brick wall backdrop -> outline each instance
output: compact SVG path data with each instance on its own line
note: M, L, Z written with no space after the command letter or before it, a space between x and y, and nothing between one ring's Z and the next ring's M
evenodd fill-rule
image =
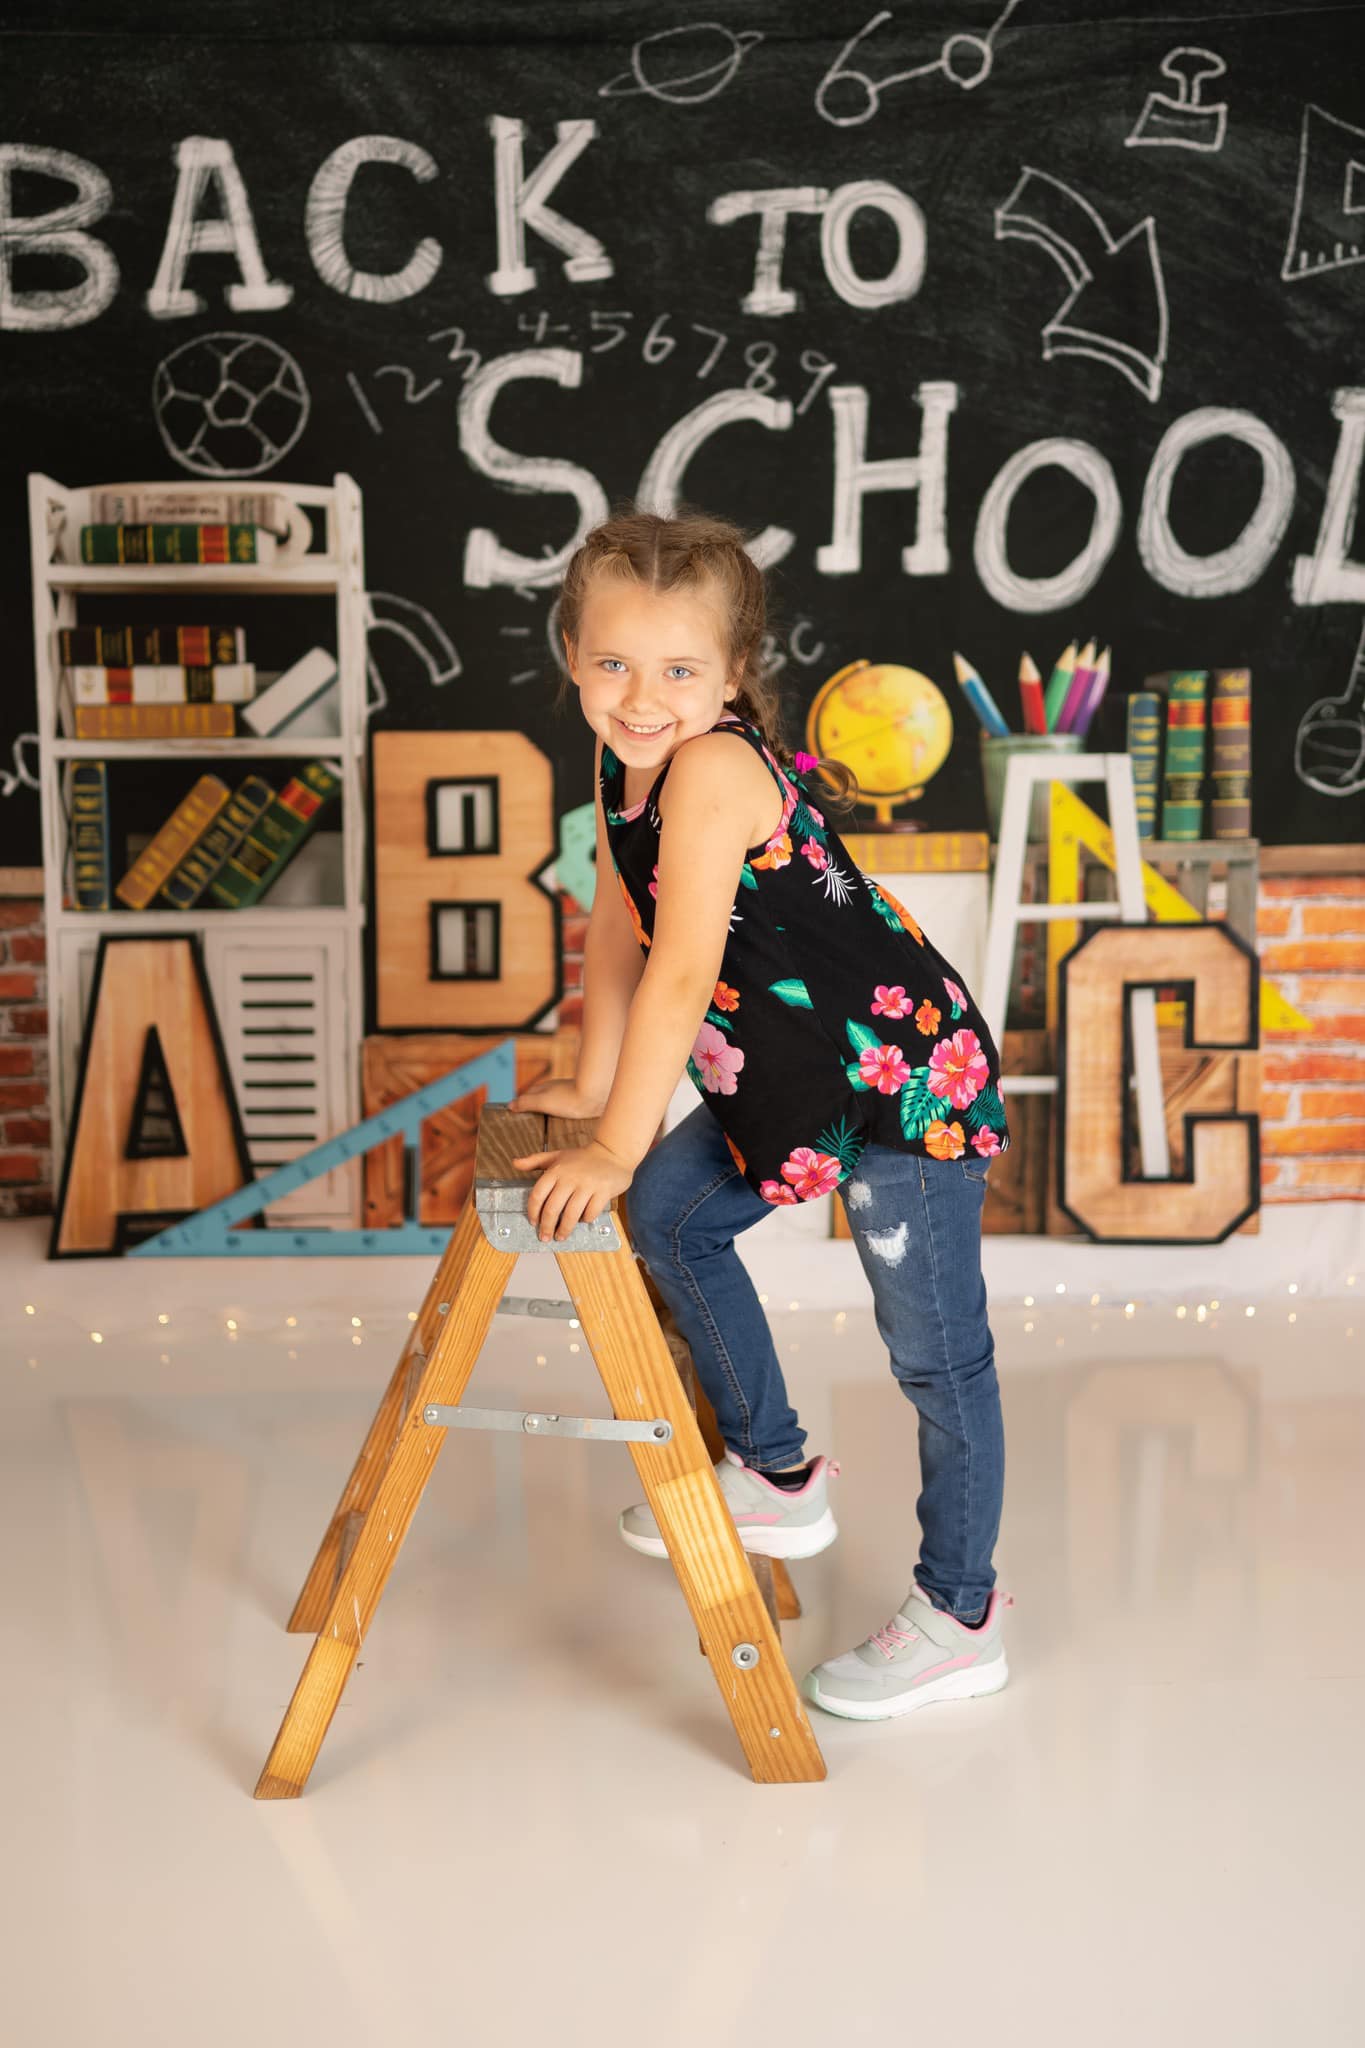
M1258 948L1263 970L1311 1021L1310 1033L1265 1034L1262 1055L1262 1176L1265 1201L1365 1197L1365 874L1269 875L1261 877L1258 905Z
M1266 1203L1365 1197L1365 878L1365 874L1271 874L1262 877L1258 907L1258 946L1264 971L1310 1019L1310 1031L1265 1035L1262 1054L1262 1179ZM0 1217L50 1213L53 1197L47 1082L45 953L40 899L0 899ZM582 954L588 920L582 904L562 890L565 993L559 1020L567 1027L581 1023Z
M50 1213L53 1201L47 1073L47 1026L45 948L41 899L0 899L0 1217Z

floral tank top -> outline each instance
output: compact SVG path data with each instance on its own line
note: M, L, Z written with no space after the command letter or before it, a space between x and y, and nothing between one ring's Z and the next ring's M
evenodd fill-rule
M1000 1092L1000 1060L986 1023L949 962L932 945L908 910L860 869L814 803L803 778L785 773L753 723L729 712L712 730L732 733L760 754L783 792L782 818L770 840L749 849L741 871L718 983L688 1060L687 1072L721 1126L737 1166L750 1186L771 1204L791 1204L828 1194L849 1176L868 1141L945 1160L971 1153L985 1160L1007 1149L1010 1139ZM652 942L661 820L656 801L669 765L666 761L645 798L624 810L624 768L604 744L600 779L607 838L618 882L639 944L647 952Z

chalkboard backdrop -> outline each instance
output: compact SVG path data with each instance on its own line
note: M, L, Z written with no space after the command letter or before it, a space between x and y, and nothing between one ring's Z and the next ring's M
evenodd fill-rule
M580 531L618 498L683 496L759 529L783 623L791 737L821 681L856 657L908 663L938 680L955 710L954 749L911 814L930 827L984 823L976 724L952 681L951 650L968 654L1019 726L1014 676L1025 646L1044 669L1072 636L1113 642L1114 679L1094 740L1121 745L1123 695L1152 670L1248 664L1253 672L1253 829L1265 842L1334 842L1361 837L1365 538L1353 531L1365 429L1360 343L1365 242L1365 41L1357 8L1046 5L1030 0L804 6L404 6L201 10L104 8L54 31L49 8L4 35L0 285L4 665L0 712L0 865L39 862L25 476L37 468L68 484L228 474L301 483L353 473L364 496L376 724L525 729L556 760L562 810L590 797L588 729L553 712L553 584ZM279 667L317 636L259 602L249 609L259 663Z

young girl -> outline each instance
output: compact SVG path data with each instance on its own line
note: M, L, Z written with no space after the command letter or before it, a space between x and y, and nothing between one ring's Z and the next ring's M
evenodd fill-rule
M710 517L616 516L592 531L569 562L560 617L572 681L597 742L597 883L585 951L584 1022L575 1081L543 1083L516 1098L515 1107L598 1120L592 1144L523 1156L517 1166L540 1169L527 1208L543 1242L594 1219L628 1187L631 1238L675 1316L728 1447L717 1477L747 1550L785 1559L813 1555L836 1538L827 1482L840 1469L823 1455L808 1459L765 1317L733 1239L776 1208L840 1191L896 1377L919 1413L921 1553L905 1603L883 1629L809 1673L802 1688L815 1704L850 1719L886 1719L934 1700L997 1691L1008 1678L992 1555L1000 1521L1004 1460L1001 1408L980 1258L980 1224L990 1160L1009 1145L995 1044L968 991L907 910L859 869L823 813L831 789L847 804L850 771L784 749L777 692L759 668L765 616L763 582L736 528ZM654 1516L641 1504L619 1518L624 1541L649 1555L666 1554ZM700 1106L650 1149L683 1067L701 1092Z

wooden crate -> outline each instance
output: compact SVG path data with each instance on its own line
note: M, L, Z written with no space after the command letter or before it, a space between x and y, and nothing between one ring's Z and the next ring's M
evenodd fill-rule
M480 1036L441 1033L368 1037L362 1052L363 1114L369 1117L504 1042L507 1032ZM487 1090L480 1088L424 1121L420 1151L417 1221L425 1225L455 1225L472 1187L478 1127ZM404 1146L399 1136L367 1152L364 1162L364 1220L366 1228L396 1227L405 1217ZM517 1087L523 1089L544 1078L571 1079L574 1072L579 1033L577 1029L514 1035Z

